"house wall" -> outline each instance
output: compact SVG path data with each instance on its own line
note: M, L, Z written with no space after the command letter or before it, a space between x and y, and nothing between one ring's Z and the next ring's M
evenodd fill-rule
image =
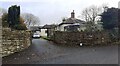
M80 26L79 31L82 31L80 30L85 31L86 30L86 26L83 24L81 25Z
M71 24L62 24L64 25L60 25L58 29L60 31L64 31L64 27L66 26L73 25Z
M48 32L47 37L51 38L54 34L55 29L53 28L49 29L48 28Z
M64 24L60 26L60 31L64 31L64 27L70 25L68 24Z
M47 29L41 29L40 34L42 36L47 37L47 32L46 34Z
M76 24L64 24L57 27L57 31L65 31L64 27L66 26L73 25L79 25L79 23L74 23ZM84 24L81 24L80 28L78 28L79 31L83 30L83 32L86 28Z

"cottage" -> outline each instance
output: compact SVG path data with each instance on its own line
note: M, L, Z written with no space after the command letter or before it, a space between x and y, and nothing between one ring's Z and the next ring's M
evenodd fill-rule
M47 37L48 33L47 35L47 28L43 28L43 26L40 30L40 36Z
M50 37L54 34L53 33L55 30L56 25L52 24L54 25L47 25L47 24L43 26L32 26L31 25L30 30L34 33L40 34L40 36L46 37Z
M76 19L75 16L74 9L72 13L71 11L71 17L67 19L63 19L62 23L59 24L56 29L58 30L56 31L81 31L82 30L83 31L87 28L85 26L86 22L79 19Z
M47 25L47 24L43 26L41 30L45 29L46 31L46 35L47 33L46 37L51 37L52 36L54 31L55 31L55 27L58 26L54 24L50 25Z

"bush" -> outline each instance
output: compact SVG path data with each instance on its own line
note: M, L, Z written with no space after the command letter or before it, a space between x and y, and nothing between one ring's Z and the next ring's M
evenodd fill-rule
M8 14L6 13L5 12L2 16L2 26L5 27L9 27L9 25L7 21L8 19Z
M18 24L14 26L15 29L20 30L27 30L27 28L25 24Z

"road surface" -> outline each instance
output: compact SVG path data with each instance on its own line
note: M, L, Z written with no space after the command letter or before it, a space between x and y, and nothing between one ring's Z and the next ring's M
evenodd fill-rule
M100 46L92 47L88 46L90 47L84 47L86 46L82 47L77 46L71 47L58 45L46 40L42 39L33 39L32 41L32 45L27 49L24 50L24 51L13 54L7 57L4 57L3 60L3 64L118 64L118 46L112 46L114 45L108 46Z

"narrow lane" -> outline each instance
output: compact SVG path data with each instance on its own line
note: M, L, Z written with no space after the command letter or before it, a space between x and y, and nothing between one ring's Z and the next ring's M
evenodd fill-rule
M42 39L33 39L32 41L32 45L27 49L21 52L13 54L7 57L4 57L3 60L3 64L117 64L118 62L118 46L108 46L92 47L80 47L78 46L74 47L70 47L57 45L49 41Z

